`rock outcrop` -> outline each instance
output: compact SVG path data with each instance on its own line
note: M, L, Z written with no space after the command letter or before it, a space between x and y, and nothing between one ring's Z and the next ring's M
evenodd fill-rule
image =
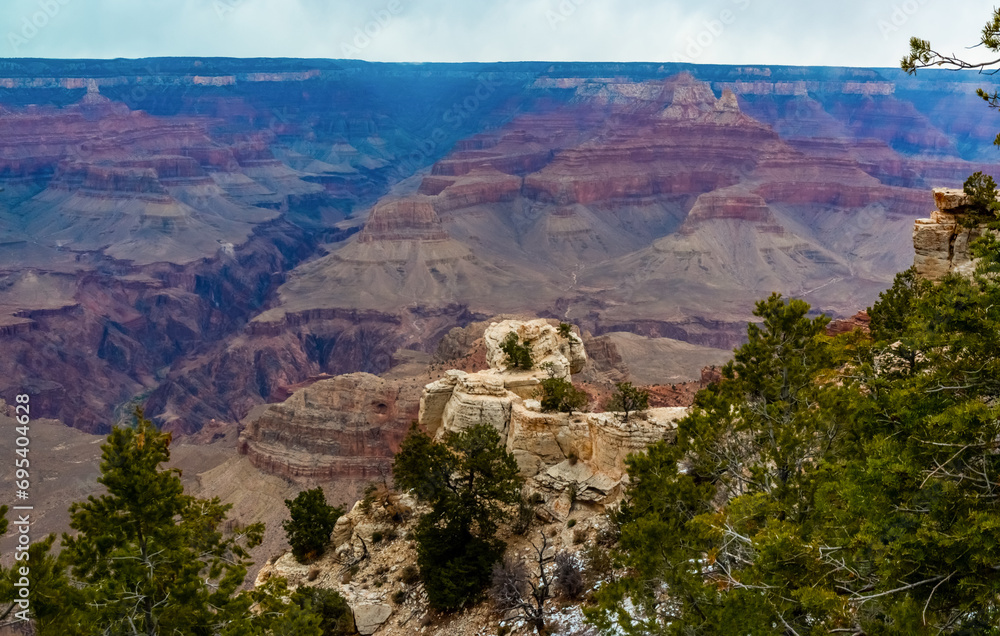
M859 330L866 334L870 332L870 317L866 311L861 311L848 318L832 320L827 326L825 331L828 336L834 336L849 333L855 330Z
M440 436L449 431L458 432L481 421L489 421L505 436L509 427L514 398L526 399L534 397L542 380L548 377L569 379L572 373L581 371L587 359L582 339L571 331L566 335L561 335L556 328L543 318L530 321L506 320L491 324L485 331L484 338L488 370L472 373L456 370L448 371L445 377L427 386L421 399L419 422L429 434ZM502 342L511 333L517 334L518 340L529 344L534 365L531 370L510 369L508 361L501 348Z
M563 334L547 321L539 319L529 321L507 320L491 324L485 331L486 359L490 368L481 372L447 371L445 377L426 386L421 398L418 422L430 434L440 439L447 432L457 432L479 423L488 423L494 426L517 461L522 475L528 479L529 489L540 494L545 502L540 514L552 519L564 519L574 502L602 507L618 499L625 474L624 458L631 452L640 452L655 441L672 438L675 434L675 422L686 414L687 409L680 407L652 408L625 421L616 413L573 413L543 412L536 395L541 381L549 376L570 379L572 373L581 371L586 358L582 339L574 333ZM511 369L499 345L511 331L530 346L536 369L528 371Z
M582 340L579 336L571 331L565 336L559 334L556 328L543 319L529 321L505 320L491 325L485 332L484 337L487 350L487 364L493 369L510 373L509 366L501 347L503 341L511 333L516 333L519 339L530 343L532 359L535 367L554 377L568 379L571 374L581 372L587 359Z
M982 235L984 228L978 226L970 227L963 223L973 212L970 208L971 202L963 190L946 188L935 188L933 191L936 207L929 218L916 219L913 232L913 243L915 252L914 268L921 277L933 281L938 281L948 274L971 275L975 265L974 260L969 251L970 244Z
M240 437L239 451L261 470L300 482L346 478L374 479L389 472L389 466L410 423L416 418L419 402L419 391L409 383L387 380L365 373L353 373L319 381L297 391L285 402L268 405L258 417L250 419Z
M534 525L546 536L552 549L576 553L585 541L594 540L609 528L603 513L608 505L620 500L627 479L623 460L629 453L642 452L649 444L675 436L675 422L688 411L684 408L651 408L624 421L619 413L558 413L541 411L539 400L526 396L530 383L558 372L568 379L581 370L587 358L580 335L556 328L557 321L504 319L452 331L440 352L443 358L468 359L464 352L481 346L490 368L476 372L449 370L445 377L424 387L419 418L425 429L437 435L483 422L496 426L526 479L525 496L534 513ZM351 608L358 633L407 635L438 620L431 633L478 633L476 609L451 617L431 617L426 593L417 577L417 546L412 537L420 514L428 510L410 493L397 493L382 485L371 490L336 522L326 554L313 563L299 564L288 551L270 560L255 577L258 586L272 577L283 577L291 590L300 586L337 589ZM289 439L312 435L309 426L323 427L318 418L309 418L309 404L328 410L344 398L311 394L342 378L320 380L294 394L283 407L271 406L257 422L291 411L301 411L294 426L284 421L271 428L286 429ZM532 349L536 365L550 363L546 368L526 371L509 370L499 344L512 331ZM537 532L505 534L508 555L528 559ZM268 434L256 429L257 438Z

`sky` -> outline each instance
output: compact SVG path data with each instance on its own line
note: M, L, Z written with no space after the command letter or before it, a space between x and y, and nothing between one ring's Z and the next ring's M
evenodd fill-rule
M967 58L981 57L986 51L969 50L992 12L993 0L565 0L2 0L0 7L0 57L96 58L172 56L292 57L348 58L390 62L535 61L624 61L896 67L907 50L910 35L929 39L935 48Z

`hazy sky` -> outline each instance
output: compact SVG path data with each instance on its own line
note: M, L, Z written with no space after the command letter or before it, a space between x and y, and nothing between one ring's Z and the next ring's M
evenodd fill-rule
M627 61L868 66L897 66L911 35L922 36L938 48L969 56L964 47L974 43L992 10L993 0L493 0L0 0L1 57L99 58L165 56L301 57L354 58L378 61Z

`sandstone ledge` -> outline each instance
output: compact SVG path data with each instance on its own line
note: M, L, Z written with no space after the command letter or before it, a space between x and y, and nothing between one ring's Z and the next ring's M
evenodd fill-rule
M983 227L964 228L961 221L971 212L969 199L962 190L946 188L935 188L933 192L936 208L931 214L930 218L916 219L912 238L915 252L914 267L918 275L928 280L939 281L949 273L967 276L971 274L975 267L974 260L969 250L970 245L986 231Z
M488 423L496 428L507 448L515 458L529 491L540 494L544 503L540 515L549 520L565 519L575 502L601 508L620 499L626 475L625 459L630 453L643 452L651 443L675 437L677 421L686 415L688 409L681 407L653 408L632 416L625 422L618 413L574 413L542 412L538 400L533 398L541 381L547 377L569 378L571 372L581 371L586 358L582 340L574 334L566 338L544 320L523 321L507 320L489 325L484 338L489 369L473 373L450 369L442 379L427 385L421 398L418 422L428 434L440 440L448 432L459 432L480 423ZM512 331L531 347L537 369L528 372L508 368L499 344Z

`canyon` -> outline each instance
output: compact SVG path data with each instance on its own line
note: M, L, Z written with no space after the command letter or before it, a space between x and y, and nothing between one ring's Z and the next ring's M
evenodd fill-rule
M377 443L382 464L412 411L414 379L398 370L429 364L450 331L501 315L558 318L578 326L597 356L632 351L634 361L615 372L652 385L698 380L701 367L721 363L741 338L755 300L774 291L805 298L819 311L846 318L867 306L913 258L910 227L932 207L930 187L959 185L970 172L997 168L972 75L928 72L915 79L891 69L544 63L404 65L327 60L252 60L171 58L143 60L7 60L0 71L0 394L31 393L39 415L91 433L105 433L139 404L165 429L195 437L205 428L236 432L254 409L284 400L310 379L364 372L400 384L396 431ZM248 447L279 474L293 469ZM669 368L675 355L685 360L683 374Z
M331 503L352 506L372 483L390 482L392 457L414 421L438 438L485 418L496 425L538 501L536 516L566 548L601 536L601 511L621 495L624 455L671 435L697 390L713 382L744 335L755 301L773 292L799 297L833 318L828 334L868 328L867 307L911 264L926 279L970 271L969 201L957 188L975 170L998 174L1000 158L990 144L996 132L974 92L981 76L930 71L909 78L897 70L666 64L375 64L355 61L164 58L145 60L3 60L0 76L0 425L13 427L13 395L32 396L32 464L39 467L33 536L67 530L69 503L99 492L100 443L111 427L128 423L136 406L174 435L171 466L180 470L188 493L231 503L234 523L266 522L267 531L246 584L272 575L342 589L369 629L410 634L422 604L416 592L398 607L388 607L398 570L414 558L408 541L392 540L374 548L373 533L390 527L356 505L333 533L337 548L316 576L284 554L284 500L320 484ZM550 372L570 379L589 396L585 412L542 413L535 390ZM618 381L631 381L651 392L649 413L626 424L602 408ZM550 367L512 373L497 352L499 338L515 330ZM342 556L373 547L354 585L343 583ZM513 551L526 555L529 540L520 538ZM11 555L13 535L0 544Z
M388 481L392 457L413 421L438 432L457 424L474 401L510 413L511 448L545 500L542 515L561 526L574 509L598 508L620 492L622 457L657 435L625 436L601 407L619 380L647 387L656 414L648 428L661 437L742 340L755 301L775 291L801 298L837 319L830 329L865 328L863 312L898 272L915 263L931 277L968 269L967 238L957 222L968 203L954 189L972 172L1000 168L973 75L928 72L912 79L895 70L626 64L380 64L324 60L247 60L175 58L156 60L6 60L0 68L0 401L27 392L38 427L32 453L47 474L40 485L37 534L65 531L68 504L94 493L101 437L138 407L176 437L173 460L191 494L232 502L235 522L265 521L268 529L250 578L287 545L281 530L285 500L304 488L322 484L331 503L351 505L371 482ZM587 415L542 414L531 404L535 377L496 385L489 326L538 317L551 329L569 322L588 359L572 369L574 383L591 397ZM570 484L586 484L583 500L567 507Z

